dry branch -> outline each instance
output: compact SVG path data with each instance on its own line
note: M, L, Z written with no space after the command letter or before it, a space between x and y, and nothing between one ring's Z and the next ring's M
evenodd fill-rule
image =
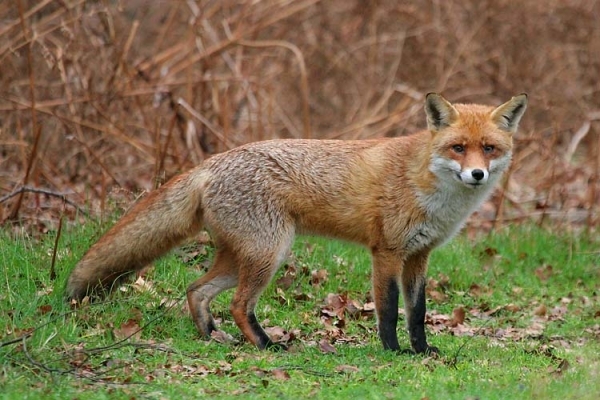
M16 196L20 196L26 193L31 193L42 194L59 198L65 203L75 208L82 214L87 216L88 214L83 208L78 205L67 198L69 194L56 192L51 190L26 186L22 186L10 193L1 197L0 198L0 204Z

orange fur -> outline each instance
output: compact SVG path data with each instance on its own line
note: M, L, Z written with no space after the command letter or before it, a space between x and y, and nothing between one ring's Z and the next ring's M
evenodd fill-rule
M380 336L385 348L399 350L396 334L398 292L403 291L412 349L417 352L435 351L426 343L423 325L425 312L424 287L429 252L456 233L470 214L481 204L510 162L513 134L526 107L526 96L518 96L497 108L475 105L450 104L439 95L429 94L426 101L428 129L407 137L358 141L310 140L274 140L249 144L212 157L201 165L175 178L139 202L85 254L70 276L67 287L68 294L76 299L111 288L119 278L141 268L205 226L209 230L217 246L217 253L212 268L188 288L188 299L193 319L199 331L208 336L216 327L208 305L220 292L238 286L230 309L234 319L246 338L260 348L274 346L258 323L253 311L259 296L289 252L294 236L299 233L324 235L361 243L373 253L373 282Z

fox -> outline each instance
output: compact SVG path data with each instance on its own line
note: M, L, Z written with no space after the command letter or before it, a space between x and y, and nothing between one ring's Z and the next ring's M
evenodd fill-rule
M215 256L207 272L187 288L187 299L192 319L200 334L208 339L217 328L210 309L210 302L223 291L236 288L229 310L237 326L248 341L260 349L286 347L271 340L258 321L255 310L259 297L288 255L296 234L318 235L359 243L372 252L372 293L375 304L377 332L384 349L415 354L439 352L438 348L428 344L425 331L426 301L426 274L431 251L451 239L486 199L511 163L514 135L527 106L527 94L523 93L496 107L474 104L452 104L438 93L428 93L424 101L427 129L407 136L358 140L276 139L250 143L210 157L194 168L175 177L140 200L84 254L69 276L66 287L67 297L74 301L106 295L126 278L205 228L215 245ZM397 334L400 292L403 297L410 348L401 350Z

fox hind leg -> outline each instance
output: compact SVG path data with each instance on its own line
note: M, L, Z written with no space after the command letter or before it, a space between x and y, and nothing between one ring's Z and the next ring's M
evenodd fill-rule
M274 246L268 246L265 242L261 243L263 248L260 255L254 254L239 258L244 260L239 269L239 284L231 304L230 309L235 322L247 339L259 349L286 349L283 345L273 343L259 323L255 314L255 307L261 294L271 280L276 271L288 254L294 238L293 229L286 230L282 229L280 238ZM256 249L256 243L251 247Z
M191 284L187 290L187 296L192 318L199 332L203 335L209 337L213 331L217 330L210 308L210 303L219 293L237 286L238 280L238 270L232 253L225 247L217 248L217 251L212 266L206 274Z
M270 281L274 271L277 267L270 263L262 264L257 263L255 264L245 265L240 275L240 284L237 289L231 304L230 310L237 325L248 340L260 349L264 349L274 347L278 347L271 340L259 323L255 314L255 307L261 293Z

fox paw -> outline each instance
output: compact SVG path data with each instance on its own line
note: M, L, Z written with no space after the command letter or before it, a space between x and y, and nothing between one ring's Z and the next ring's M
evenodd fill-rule
M436 355L436 356L440 354L440 349L434 346L427 346L426 350L423 353L426 355Z
M422 351L416 351L413 349L402 349L398 350L399 354L411 354L409 355L423 354L427 356L436 356L440 354L440 352L438 348L434 346L428 346Z
M270 351L277 352L283 352L288 350L288 347L285 345L280 343L276 343L269 341L265 347L265 349L266 349Z

